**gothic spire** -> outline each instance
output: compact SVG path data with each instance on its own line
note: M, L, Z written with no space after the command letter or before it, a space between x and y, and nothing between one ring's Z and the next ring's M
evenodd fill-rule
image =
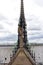
M26 46L27 40L27 36L26 25L24 13L24 9L23 0L21 0L21 7L20 16L18 28L18 43L19 47L23 47Z

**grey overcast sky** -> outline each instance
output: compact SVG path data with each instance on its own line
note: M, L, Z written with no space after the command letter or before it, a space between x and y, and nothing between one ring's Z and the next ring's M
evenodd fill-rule
M20 17L20 0L0 0L0 42L2 42L2 43L6 41L6 42L17 41L17 38L14 40L15 36L17 37L17 29L18 29L19 17ZM38 42L38 43L43 43L43 0L24 0L24 11L25 11L26 24L27 23L27 35L28 35L28 40L29 42L34 42L37 43ZM13 36L13 35L15 35ZM11 38L11 39L10 38ZM9 40L10 39L10 40ZM12 40L13 39L13 40Z

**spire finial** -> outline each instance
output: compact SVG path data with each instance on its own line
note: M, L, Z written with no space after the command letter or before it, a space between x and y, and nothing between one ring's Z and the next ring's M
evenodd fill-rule
M21 11L20 15L21 17L24 16L24 9L23 0L21 0Z

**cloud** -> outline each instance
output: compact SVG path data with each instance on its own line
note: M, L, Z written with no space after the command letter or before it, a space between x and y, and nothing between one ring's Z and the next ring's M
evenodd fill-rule
M8 19L4 16L1 14L0 15L0 37L2 35L3 36L13 32L10 32L15 29L13 28L12 30L12 27L14 27L14 22L13 21Z
M39 18L34 15L29 15L29 18L27 22L27 31L28 35L36 35L40 34L42 30L41 31L42 27L41 29Z
M28 41L34 43L32 42L36 43L35 42L39 43L39 42L43 43L42 38L43 40L43 29L42 31L43 26L42 26L40 18L37 18L39 17L32 15L28 15L30 16L26 19L27 21L27 29L28 37Z
M0 23L0 30L4 29L4 28Z
M5 37L0 37L0 41L3 41L1 42L6 41L17 41L17 35L12 34L10 35L9 35Z
M42 43L43 45L43 38L39 39L29 40L29 43L33 43L36 44L34 43L38 44L40 43L41 44Z
M7 18L1 14L0 15L0 20L7 20Z
M5 22L5 23L11 26L14 24L8 21Z
M38 39L42 39L43 38L43 34L38 35L29 37L30 40Z
M37 5L42 6L43 6L43 0L33 0Z
M12 25L12 22L9 21L8 18L7 18L1 14L0 15L0 22L3 22L9 25Z
M10 31L4 30L0 30L0 33L5 33L3 34L7 33L10 33Z
M41 31L29 31L31 30L27 31L27 34L32 36L33 35L40 35L41 33Z
M28 31L31 30L37 31L42 30L38 27L30 27L28 30Z
M17 41L17 37L18 39L17 35L13 34L10 35L9 33L9 35L4 37L0 37L0 45L12 45L10 44L14 45Z

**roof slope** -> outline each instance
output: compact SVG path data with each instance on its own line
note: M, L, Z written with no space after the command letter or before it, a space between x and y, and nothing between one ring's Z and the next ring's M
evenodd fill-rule
M23 55L24 53L26 57L29 61L29 63L30 61L32 65L35 65L35 61L34 61L29 53L30 52L27 52L25 48L19 48L17 52L12 58L11 60L8 64L8 65L12 65L15 61L17 58L19 54L19 53L23 52Z

